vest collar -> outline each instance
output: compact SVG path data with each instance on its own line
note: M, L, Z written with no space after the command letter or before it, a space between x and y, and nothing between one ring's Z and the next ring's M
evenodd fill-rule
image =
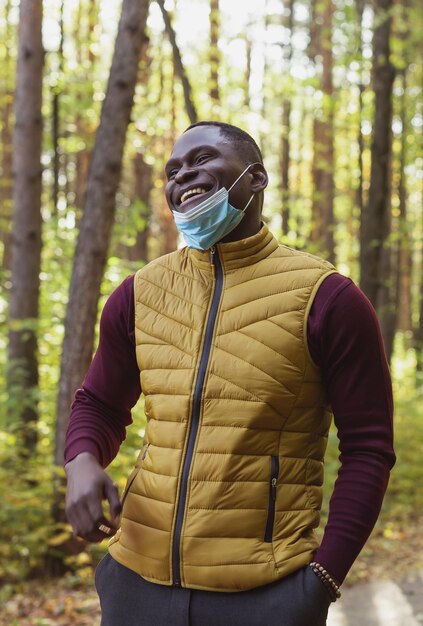
M224 271L232 270L254 264L267 257L277 249L278 245L277 241L269 230L266 224L263 224L260 230L254 235L244 239L228 243L220 243L216 244L219 255ZM189 248L189 254L192 261L198 268L210 270L210 250L203 251Z

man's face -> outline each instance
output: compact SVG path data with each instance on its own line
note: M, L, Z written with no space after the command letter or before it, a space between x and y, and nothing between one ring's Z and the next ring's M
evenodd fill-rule
M246 167L245 163L237 153L236 146L221 136L220 129L212 126L200 126L189 130L176 141L170 158L166 165L165 169L168 182L165 190L167 202L170 209L181 212L191 209L223 187L229 188ZM251 195L248 173L245 174L230 193L230 202L237 208L243 209Z

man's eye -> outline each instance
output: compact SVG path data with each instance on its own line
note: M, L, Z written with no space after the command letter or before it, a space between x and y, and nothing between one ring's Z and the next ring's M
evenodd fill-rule
M196 157L196 163L201 163L209 159L211 155L207 154L202 154Z
M172 168L167 174L167 176L169 180L173 178L177 173L178 170L176 168Z

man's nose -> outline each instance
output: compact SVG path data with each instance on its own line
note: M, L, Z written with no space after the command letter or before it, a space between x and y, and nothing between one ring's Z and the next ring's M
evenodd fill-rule
M195 169L195 168L188 166L182 166L178 171L174 178L175 182L178 184L180 184L195 177L197 173Z

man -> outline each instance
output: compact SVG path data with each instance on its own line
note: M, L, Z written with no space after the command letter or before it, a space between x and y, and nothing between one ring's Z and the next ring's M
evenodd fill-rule
M76 395L67 435L66 466L68 480L67 513L76 534L91 542L110 537L109 552L96 570L96 585L102 603L102 626L131 626L137 624L318 626L325 624L329 603L340 596L339 587L375 524L395 457L392 445L392 401L389 375L375 312L358 288L324 260L279 245L260 218L268 178L258 146L250 136L234 126L213 122L194 123L177 141L166 167L166 199L188 246L147 265L113 292L103 312L99 347L83 385ZM116 488L104 470L117 453L131 419L130 410L143 390L147 427L144 444L121 500ZM320 548L313 533L319 522L324 458L332 407L340 441L340 468L330 505L330 514ZM110 516L102 511L102 498L109 500Z

